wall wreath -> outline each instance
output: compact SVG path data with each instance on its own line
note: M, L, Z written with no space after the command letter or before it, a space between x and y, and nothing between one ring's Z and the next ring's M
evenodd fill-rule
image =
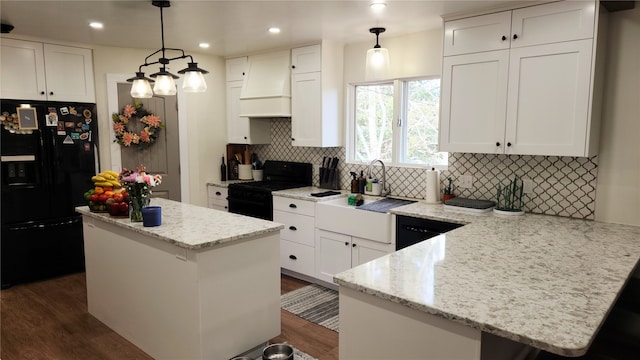
M159 117L149 112L145 109L140 101L136 99L133 104L129 104L125 105L121 113L115 113L112 115L113 127L116 138L114 141L126 147L137 147L141 149L147 148L155 142L158 136L159 130L165 127ZM139 120L138 128L142 128L139 132L129 131L129 126L133 125L133 120Z

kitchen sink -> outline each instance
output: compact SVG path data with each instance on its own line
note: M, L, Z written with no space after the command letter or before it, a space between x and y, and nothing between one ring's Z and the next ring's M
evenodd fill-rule
M405 205L412 202L406 200L369 196L365 195L363 205L357 207L352 205L348 205L348 197L318 202L316 206L316 227L321 229L385 243L391 243L392 232L391 229L392 215L388 210L394 207Z

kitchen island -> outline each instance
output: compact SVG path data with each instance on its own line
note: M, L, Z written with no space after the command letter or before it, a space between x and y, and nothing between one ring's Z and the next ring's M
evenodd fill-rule
M162 208L162 224L157 227L143 227L142 223L133 223L127 218L115 218L103 213L90 212L87 206L75 209L83 215L88 312L154 358L161 359L227 359L262 345L280 333L280 288L279 233L283 225L276 223L154 197L151 204Z
M455 230L356 267L335 276L333 281L340 285L340 359L386 359L391 358L416 359L507 359L524 358L528 350L539 349L566 356L580 356L586 352L640 259L640 227L533 214L506 217L446 211L442 206L420 202L390 210L396 214L467 224Z

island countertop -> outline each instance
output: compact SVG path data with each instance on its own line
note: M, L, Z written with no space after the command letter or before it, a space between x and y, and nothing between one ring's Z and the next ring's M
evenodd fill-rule
M502 216L445 211L442 205L429 205L422 201L390 210L395 214L461 223L465 226L343 272L333 278L337 284L484 331L561 355L578 356L585 353L640 258L640 227L542 215Z
M183 248L197 250L250 237L278 231L283 228L283 224L207 208L161 198L153 198L150 205L162 207L162 225L155 227L144 227L142 222L132 222L127 218L120 218L112 217L108 214L91 212L87 206L77 207L76 211L83 215L106 222L162 240Z

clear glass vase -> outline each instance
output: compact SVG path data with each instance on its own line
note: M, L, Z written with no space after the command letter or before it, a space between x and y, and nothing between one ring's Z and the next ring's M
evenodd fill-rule
M130 222L143 222L142 208L148 206L150 202L150 198L146 196L141 197L131 197L129 206L130 208Z

